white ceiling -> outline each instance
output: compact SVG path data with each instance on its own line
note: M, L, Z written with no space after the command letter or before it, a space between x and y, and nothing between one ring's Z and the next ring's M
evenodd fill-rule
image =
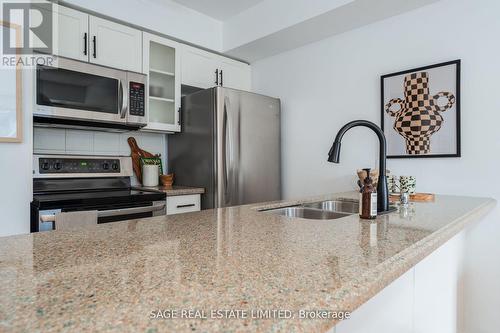
M251 62L277 54L376 22L440 1L439 0L303 0L269 0L241 13L236 17L225 22L223 33L223 53ZM287 13L278 20L272 20L276 15L283 12ZM256 17L261 24L255 26Z
M218 20L224 21L237 14L257 4L264 0L172 0L182 5L197 11L214 18Z

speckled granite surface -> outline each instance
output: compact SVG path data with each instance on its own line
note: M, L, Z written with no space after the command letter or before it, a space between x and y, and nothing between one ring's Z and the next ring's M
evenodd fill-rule
M354 310L469 224L478 220L497 203L492 199L437 196L434 203L414 203L407 209L380 217L373 221L360 220L356 215L329 221L292 219L259 212L255 208L278 206L283 204L253 205L101 225L76 233L54 231L46 233L0 238L0 332L78 332L89 331L112 332L319 332L327 330L336 324L334 319L301 320L297 319L150 319L152 311L165 310L190 310L199 310L198 314L210 317L211 310L266 310L279 309L297 311L301 309ZM340 196L333 195L307 200L312 201Z
M181 186L177 186L175 185L171 187L160 186L154 187L135 187L137 188L152 191L157 191L166 193L167 196L192 195L190 194L202 194L206 191L205 190L204 188L193 187Z

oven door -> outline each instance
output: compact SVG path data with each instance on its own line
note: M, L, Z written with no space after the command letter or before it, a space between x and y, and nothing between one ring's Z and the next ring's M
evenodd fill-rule
M41 65L37 66L36 77L36 106L33 116L48 118L122 124L126 124L127 100L127 72L63 58L58 58L58 67L52 67Z
M47 231L57 229L57 221L61 218L65 218L64 214L69 215L76 212L83 213L88 212L89 216L96 218L95 224L107 223L114 222L131 220L156 216L161 216L166 214L166 201L156 201L147 203L120 205L113 206L112 208L98 207L100 206L92 207L66 209L39 211L39 220L38 231Z

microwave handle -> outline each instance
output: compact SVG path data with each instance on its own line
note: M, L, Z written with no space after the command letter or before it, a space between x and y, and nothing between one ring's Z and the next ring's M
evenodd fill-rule
M121 97L120 116L122 119L126 118L126 113L128 101L125 84L124 86L122 79L119 84L120 86Z

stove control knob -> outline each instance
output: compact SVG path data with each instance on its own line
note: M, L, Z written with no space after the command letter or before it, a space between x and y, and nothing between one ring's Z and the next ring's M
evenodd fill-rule
M104 162L102 165L103 170L109 170L109 163L108 162Z
M57 170L61 170L62 168L62 164L60 162L56 162L54 165L54 169Z
M50 169L50 164L47 162L43 162L41 165L41 169L46 171Z
M114 162L112 165L112 170L117 171L119 168L119 166L117 162Z

